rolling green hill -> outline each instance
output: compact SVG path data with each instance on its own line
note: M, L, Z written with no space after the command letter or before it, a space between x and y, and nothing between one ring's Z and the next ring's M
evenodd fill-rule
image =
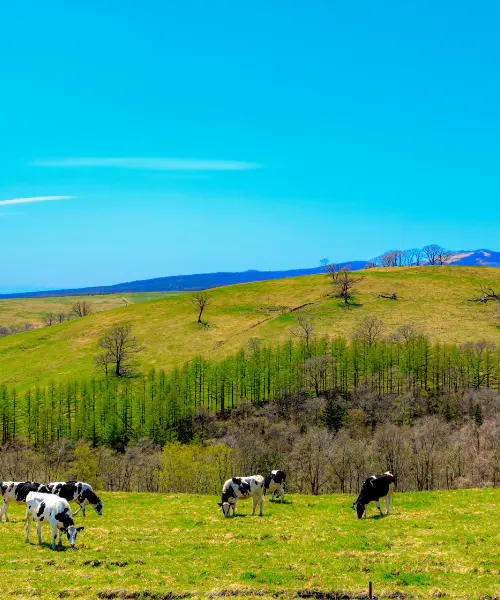
M215 497L183 494L103 493L104 510L101 518L90 510L86 518L76 517L77 525L85 525L85 530L78 534L76 549L70 549L64 535L63 547L53 553L50 548L50 526L42 526L43 545L37 545L35 526L31 528L30 543L25 544L23 506L11 506L11 523L0 523L4 551L0 555L3 597L48 599L61 598L134 598L139 599L243 597L248 598L367 598L368 581L373 580L375 598L418 598L491 599L499 597L499 490L481 489L395 494L390 517L379 518L374 504L369 505L367 517L358 521L350 506L355 497L346 495L314 496L289 495L283 505L266 500L263 517L251 516L251 501L238 502L238 517L224 519Z
M205 326L196 325L196 313L187 295L172 296L124 306L65 323L0 339L0 381L24 387L70 376L90 375L94 372L92 360L99 337L109 328L118 324L129 324L146 348L140 360L143 368L154 366L168 369L198 355L216 359L245 346L253 336L271 344L287 339L299 311L307 314L315 325L315 333L319 335L351 334L364 316L374 315L384 321L387 334L403 324L410 323L436 341L455 343L478 340L500 341L500 332L491 320L492 304L468 303L467 299L478 294L480 284L500 287L500 269L447 266L375 269L355 273L365 277L358 285L355 298L356 306L345 308L339 299L328 294L332 292L330 281L325 274L237 285L214 289L209 292L210 302L203 316L209 324ZM397 293L400 299L395 301L376 297L383 292ZM281 312L277 307L287 307L291 312ZM33 299L15 301L33 303Z

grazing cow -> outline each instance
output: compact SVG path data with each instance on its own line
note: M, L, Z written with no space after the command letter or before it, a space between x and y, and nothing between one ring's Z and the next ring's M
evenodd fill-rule
M62 545L62 534L65 533L72 548L75 544L78 531L83 531L84 527L76 527L74 523L69 503L64 499L51 494L30 492L26 499L26 543L29 543L29 534L31 521L35 521L37 525L38 543L42 545L41 527L43 523L48 523L52 529L52 550L55 550L55 543L56 537L59 533L58 545Z
M275 493L278 493L281 497L281 503L284 503L284 486L286 478L286 473L281 470L272 470L265 478L264 488L264 492L272 492L271 500L274 500Z
M27 495L31 492L36 492L49 493L48 489L45 485L35 482L0 482L0 490L2 498L2 505L0 508L0 522L5 512L5 521L9 523L8 508L9 503L12 502L19 504L25 503Z
M382 517L383 515L379 502L380 498L385 497L386 513L388 516L391 499L394 489L394 484L395 478L389 471L381 475L374 475L368 478L364 483L357 499L351 507L357 512L358 519L361 519L366 513L366 507L369 502L375 501Z
M238 499L246 499L251 497L253 502L252 515L254 515L257 505L260 505L260 517L263 513L264 499L264 479L260 474L248 477L234 477L226 481L223 486L222 493L222 501L219 505L222 509L224 516L229 518L231 507L233 511L233 517L236 513L236 504Z
M83 517L85 517L85 506L91 504L98 515L102 515L103 506L101 501L97 496L89 484L82 482L71 481L69 482L49 482L48 487L50 492L64 499L69 502L75 502L80 506L74 513L75 516L81 509Z

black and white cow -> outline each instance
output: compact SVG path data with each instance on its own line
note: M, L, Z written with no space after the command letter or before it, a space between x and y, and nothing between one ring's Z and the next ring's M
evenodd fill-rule
M268 492L272 493L271 501L272 500L277 492L281 497L281 503L284 503L284 486L286 478L286 473L281 470L273 470L265 477L264 489L265 493Z
M0 490L2 498L2 503L0 509L0 520L1 522L4 513L6 522L9 522L8 509L9 503L13 502L17 504L21 504L25 503L27 495L31 492L36 492L49 493L48 489L45 485L35 482L0 482Z
M375 501L382 517L384 515L380 507L380 498L385 497L386 515L388 515L392 496L394 491L394 484L395 478L389 471L380 475L374 475L365 480L359 495L352 507L357 513L358 518L361 519L366 513L366 507L369 502Z
M75 502L80 506L74 513L75 516L81 509L83 517L85 517L85 506L91 504L98 515L102 515L103 506L101 501L97 496L90 485L83 482L70 481L68 482L49 482L48 487L50 492L64 499L69 502Z
M26 499L26 543L29 543L29 535L31 520L37 523L38 543L42 545L41 527L43 522L50 525L52 529L52 550L55 550L55 544L56 536L59 535L58 544L61 545L62 541L62 533L66 534L72 548L75 544L78 531L83 531L84 527L76 527L74 523L69 503L64 499L51 494L30 492Z
M224 516L229 518L231 507L233 511L233 517L236 513L236 506L237 500L252 498L253 503L252 510L253 515L258 504L260 507L260 517L263 513L264 499L264 478L260 475L245 477L234 477L226 481L223 486L222 493L222 501L219 505L222 509Z

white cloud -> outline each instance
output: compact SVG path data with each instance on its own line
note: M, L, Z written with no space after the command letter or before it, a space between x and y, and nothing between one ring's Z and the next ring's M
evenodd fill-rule
M157 158L62 158L64 159L42 160L36 160L32 164L36 166L53 167L110 167L132 169L171 171L234 171L247 170L261 168L260 164L251 162L224 160L207 160L185 159Z
M39 197L19 198L7 200L0 200L0 206L7 205L13 205L29 203L48 201L63 200L77 198L73 196L37 196Z

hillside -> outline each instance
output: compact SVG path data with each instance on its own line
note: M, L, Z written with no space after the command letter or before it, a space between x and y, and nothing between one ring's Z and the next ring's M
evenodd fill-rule
M373 580L375 598L429 598L494 599L500 594L498 574L499 549L498 544L499 490L479 489L395 494L389 517L380 518L373 503L369 505L367 517L358 521L350 507L356 496L338 495L309 496L289 495L283 505L266 500L263 517L251 516L251 501L238 502L238 518L223 519L216 497L187 494L101 493L104 505L102 518L89 509L87 518L76 515L77 526L85 524L85 530L78 534L76 550L71 551L64 536L62 549L52 553L49 543L50 527L42 527L43 545L36 544L36 527L31 527L29 544L25 544L23 507L13 505L10 512L12 523L1 523L3 543L10 549L0 555L3 597L48 599L59 598L214 598L221 597L268 598L367 598L368 581Z
M196 324L196 313L187 295L174 296L130 305L61 324L0 339L0 363L1 381L24 387L70 376L90 375L94 373L92 360L99 337L109 328L117 324L128 323L146 348L142 356L142 368L153 366L169 369L199 355L216 359L246 346L250 338L255 337L272 344L288 339L299 307L309 315L319 335L351 334L363 317L373 314L384 321L388 334L401 325L410 323L436 341L461 343L476 340L500 341L500 333L490 319L492 305L465 302L475 294L482 283L494 286L500 285L500 269L446 267L380 268L358 273L365 277L359 285L355 300L358 305L345 309L338 298L327 296L332 287L325 274L223 287L210 291L210 302L204 315L209 324L206 328ZM381 292L397 293L402 299L394 301L376 297ZM276 309L284 305L295 311L283 314Z
M84 296L34 297L0 299L0 327L22 326L26 323L30 323L35 327L43 325L44 314L52 312L56 315L60 313L68 314L75 302L85 301L91 304L92 309L95 313L122 307L141 302L168 297L179 292L151 292L149 293L132 293L112 294L92 297Z

